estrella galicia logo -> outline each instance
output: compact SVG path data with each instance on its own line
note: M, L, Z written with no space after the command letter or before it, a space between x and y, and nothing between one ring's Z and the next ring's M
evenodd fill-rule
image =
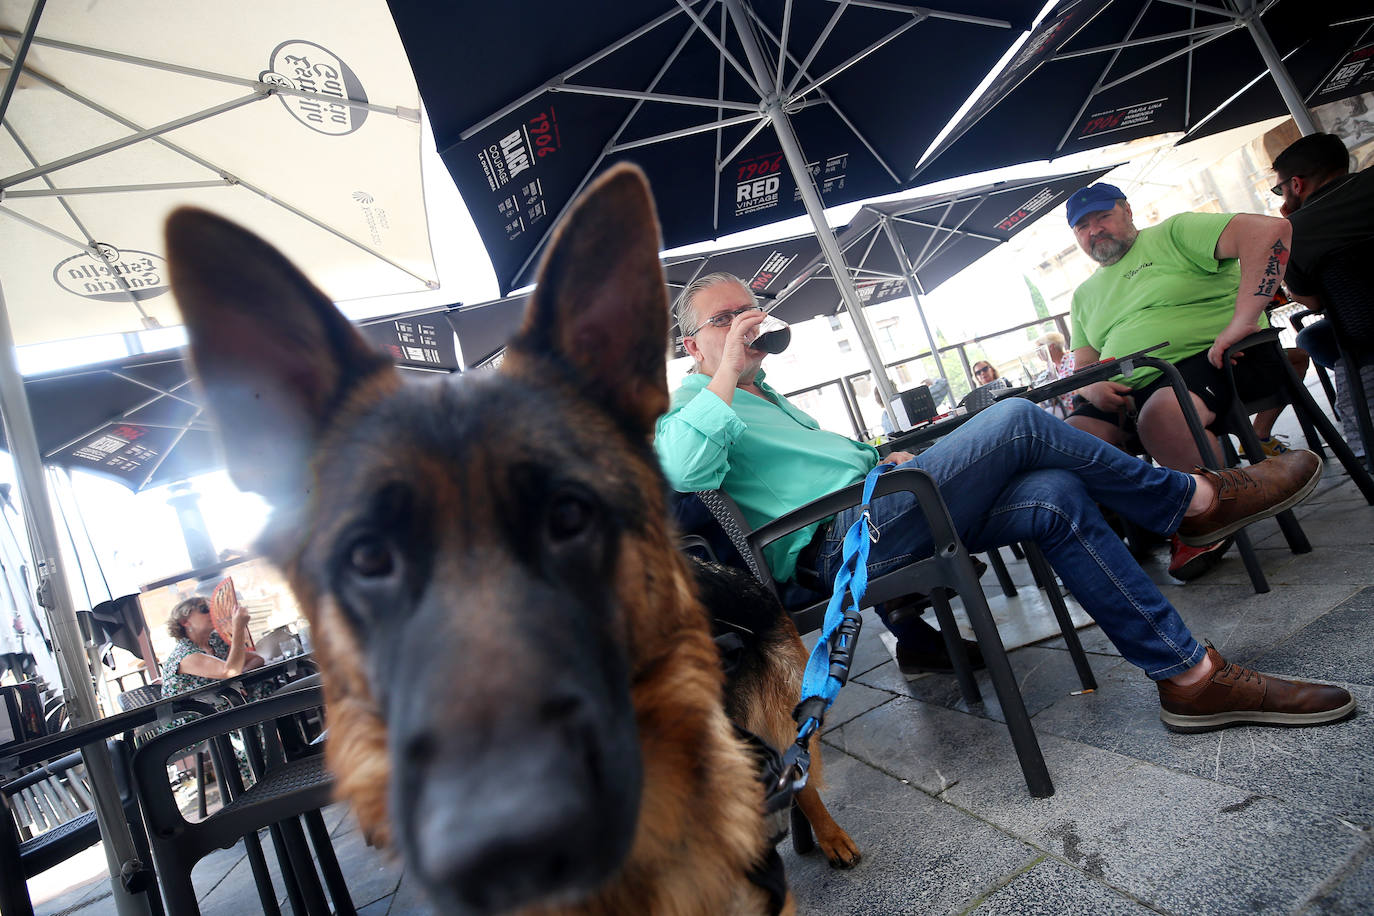
M96 300L121 302L150 299L168 291L166 263L162 256L138 250L121 250L104 243L94 243L100 258L95 258L85 252L60 261L54 269L54 280L64 289L77 295Z
M356 75L339 57L320 45L305 40L292 40L281 43L272 53L269 68L260 74L259 79L265 83L353 101L366 102L368 97ZM314 130L329 135L343 135L359 130L368 115L367 109L319 98L278 95L284 106L299 121Z

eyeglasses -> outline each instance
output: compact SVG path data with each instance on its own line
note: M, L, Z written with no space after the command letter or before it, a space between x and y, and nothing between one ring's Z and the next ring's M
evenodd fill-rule
M1295 178L1304 178L1307 176L1298 175L1294 175L1282 180L1277 184L1270 188L1271 193L1277 196L1283 196L1284 187Z
M741 315L756 311L763 311L763 306L750 304L730 311L718 313L705 320L697 330L708 325L716 328L725 329L731 326L735 318ZM692 334L687 334L686 336L692 336Z
M209 605L202 605L197 609L197 613L206 614L211 613Z
M990 366L983 366L977 368L973 370L975 375L989 374L993 372L993 368Z

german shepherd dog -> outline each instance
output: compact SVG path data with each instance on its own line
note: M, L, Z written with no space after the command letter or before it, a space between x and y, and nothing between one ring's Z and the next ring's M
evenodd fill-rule
M190 336L192 354L237 485L265 496L275 510L261 549L284 570L312 628L328 709L327 758L338 788L371 839L397 848L442 913L607 914L753 914L794 909L789 895L768 893L748 876L773 855L756 761L727 718L721 664L693 573L666 518L667 489L651 444L656 418L667 408L668 305L652 200L641 172L625 165L602 177L565 219L550 246L524 322L498 372L405 380L280 253L248 232L204 211L179 210L166 226L172 282ZM784 748L795 733L790 717L806 657L790 621L774 603L729 701L741 725ZM817 797L819 742L813 739L811 782L798 799L831 863L848 867L860 854Z

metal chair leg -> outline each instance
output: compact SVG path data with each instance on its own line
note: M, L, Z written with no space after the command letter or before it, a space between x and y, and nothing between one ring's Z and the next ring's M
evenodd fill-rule
M1054 789L1050 776L990 609L972 573L971 562L957 563L956 577L960 594L984 657L985 664L1003 713L1028 789L1033 797L1044 798L1053 795Z
M1016 597L1018 593L1016 588L998 548L994 547L987 551L988 561L995 575L1004 595L1008 597Z
M1370 475L1374 468L1374 457L1370 453L1370 447L1366 444L1366 463L1361 463L1341 434L1320 409L1290 367L1287 376L1287 385L1295 410L1305 410L1312 422L1363 494L1368 504L1374 505L1374 478ZM1370 443L1374 443L1374 427L1369 416L1369 406L1364 396L1363 386L1352 382L1351 395L1358 411L1357 422L1362 417L1361 433ZM1347 369L1347 380L1359 378L1358 370L1352 373L1349 368L1354 362L1343 355Z
M333 905L336 916L356 916L356 911L335 853L334 848L321 812L316 810L302 815L326 886Z
M1023 548L1028 562L1034 570L1038 570L1038 577L1047 583L1046 594L1057 620L1083 689L1096 690L1096 681L1051 566L1036 543L1027 541Z
M948 591L943 588L935 588L931 595L933 606L943 641L952 663L961 695L965 701L971 705L982 701L981 692L973 675L971 665L954 617Z

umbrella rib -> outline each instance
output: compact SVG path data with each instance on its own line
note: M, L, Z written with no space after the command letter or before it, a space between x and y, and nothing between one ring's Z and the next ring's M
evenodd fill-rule
M612 54L679 15L682 9L671 9L557 75L464 130L458 135L458 142L463 142L545 93L551 86L564 81ZM708 0L707 8L716 0ZM692 34L693 29L689 28L688 35Z
M636 101L602 150L571 194L569 199L575 198L596 174L618 139L644 105L644 101ZM696 30L695 25L689 25L684 31L672 53L666 59L648 85L648 90L652 91L659 83L687 45ZM513 275L518 277L525 271L551 235L556 226L550 225ZM622 40L617 45L623 45L644 32L648 26ZM655 26L670 17L666 15L650 24ZM454 144L439 152L445 154L458 144ZM467 138L468 131L463 133L459 142Z
M895 172L845 113L833 100L827 93L821 90L818 94L823 102L829 105L836 115L855 136L893 180L897 185L902 183ZM782 48L781 42L767 27L764 23L758 22L759 27L768 38L776 43ZM797 58L788 51L787 56L794 65L798 64ZM799 66L798 73L802 75L808 75Z
M256 92L149 128L140 130L128 136L71 155L5 178L0 178L0 188L8 187L124 148L142 141L213 117L268 97L264 92Z
M59 194L58 202L72 222L88 241L76 246L94 257L93 240L88 229L67 200ZM39 162L11 124L6 123L5 126L16 145L27 160L35 167ZM118 277L119 285L142 319L146 324L148 316L122 276ZM50 175L44 175L41 180L52 191L58 190ZM26 192L21 191L17 192L11 191L4 196L21 197L31 194L47 193L38 191ZM73 239L65 240L75 243Z
M168 139L164 135L149 138L194 163L221 176L232 184L242 187L359 249L420 282L430 290L439 287L435 281L422 277L383 254L374 250L268 192L214 164ZM75 92L59 82L40 74L31 72L32 76L45 85L100 114L130 129L140 129L137 124L90 99ZM28 224L51 234L55 233L38 224L25 220ZM12 212L0 206L0 210L18 216ZM1 53L0 60L7 59ZM78 242L77 247L86 247Z
M904 13L920 12L928 17L998 28L1011 28L1011 23L1006 20L922 7L914 7L882 0L850 0L853 6ZM841 0L830 0L830 2L841 2Z
M925 21L928 17L921 15L916 15L901 26L854 55L796 92L794 97L804 97L824 84L885 45L890 43L904 33Z
M0 123L4 120L13 92L23 71L23 63L31 45L47 0L34 0L27 23L14 56L14 60L4 85L0 92Z
M938 221L938 225L933 228L915 259L911 259L915 264L923 266L927 261L927 254L939 235L944 234L940 243L936 248L936 253L943 249L945 243L962 225L969 217L976 207L969 210L955 227L947 227L945 223L954 206L959 202L956 198L947 203Z
M215 180L154 183L147 184L80 187L51 187L47 190L7 190L4 195L8 199L60 197L114 193L127 193L148 191L201 189L205 188L230 186L232 182L227 179Z
M717 176L721 174L727 163L731 162L757 135L769 125L768 120L760 120L725 157L718 157L716 171Z
M788 57L786 46L789 37L793 0L785 0L784 6L782 27L778 44L779 48L774 86L774 94L780 96L782 92L786 61Z
M137 378L113 369L110 374L114 377L157 393L157 396L124 413L125 417L163 397L174 399L199 410L204 409L202 404L175 393L191 384L189 379L167 389L143 381Z
M279 93L393 116L418 123L420 111L416 108L403 106L390 106L297 88L277 83L269 84L259 80L195 68L50 38L34 37L34 43L44 46L128 64L259 90L269 87ZM0 36L17 38L17 33L12 29L0 28Z
M148 485L162 465L184 437L200 414L200 409L187 423L160 454L138 487L136 492L140 492Z
M1266 66L1262 71L1249 80L1215 108L1196 123L1190 126L1185 134L1185 138L1194 133L1222 112L1229 105L1256 84L1272 75ZM1293 48L1282 59L1286 61L1304 47L1306 43ZM1320 86L1325 84L1325 79L1316 84Z
M1187 55L1184 88L1184 121L1185 133L1192 123L1192 111L1191 107L1194 66L1195 59L1191 49ZM1192 8L1189 12L1189 19L1190 27L1195 27L1197 23L1197 10Z
M796 87L805 76L806 72L837 24L839 19L848 7L852 0L839 0L829 20L816 39L783 95L790 98L795 94Z
M1185 54L1191 54L1194 50L1223 36L1234 30L1234 28L1229 28L1225 30L1191 42L1186 47L1173 52L1162 58L1103 85L1098 91L1105 92L1144 73L1156 68L1172 60Z
M710 108L727 108L732 110L758 112L758 104L730 100L705 98L585 85L562 82L547 86L550 93L566 93L615 98L631 99Z
M1231 23L1223 23L1181 30L1082 49L1058 53L1051 58L1050 63L1110 51L1137 47L1159 42L1207 35L1218 31L1229 32L1237 27Z
M1094 85L1084 99L1079 109L1075 115L1069 122L1059 142L1055 148L1056 152L1062 150L1070 135L1095 97L1101 89L1102 85L1121 54L1121 48L1113 51L1110 58L1104 66ZM1144 0L1131 25L1125 34L1125 41L1131 39L1151 4L1152 0Z
M698 31L702 34L715 46L722 57L732 66L759 98L763 99L765 94L760 86L755 80L752 73L740 63L730 51L725 47L724 42L713 33L700 15L690 8L690 0L677 0L678 5L687 16L693 21Z
M1199 12L1204 12L1223 17L1231 18L1235 16L1234 12L1221 8L1213 7L1205 4L1194 2L1194 0L1158 0L1162 3L1187 8Z
M894 215L893 219L916 227L934 229L949 229L938 223L933 223L917 219L904 215ZM982 240L1001 243L1005 240L990 235L960 228L952 231L957 231L959 235Z

